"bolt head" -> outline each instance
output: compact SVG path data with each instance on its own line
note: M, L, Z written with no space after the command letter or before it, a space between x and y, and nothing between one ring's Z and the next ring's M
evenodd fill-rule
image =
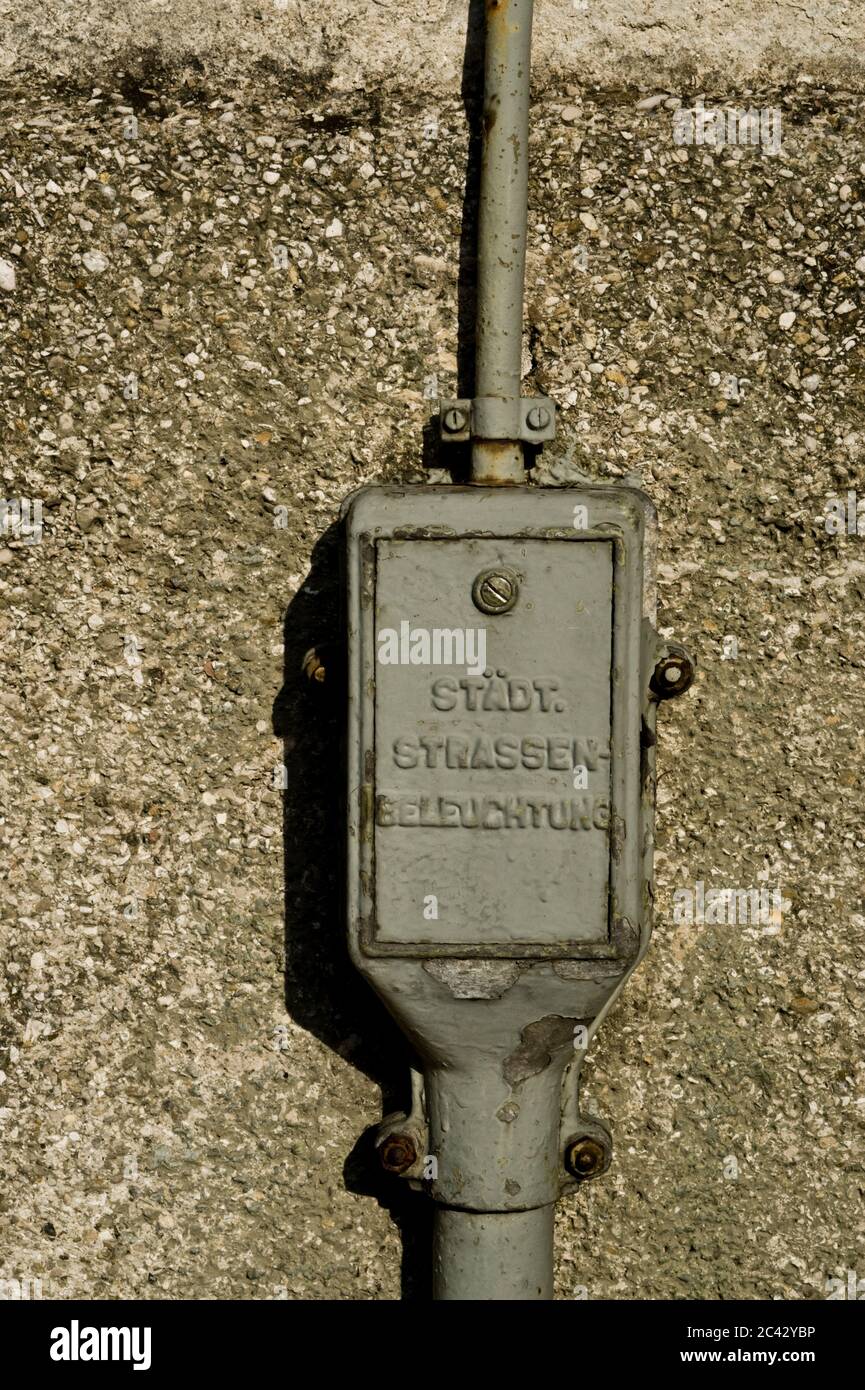
M565 1165L573 1177L580 1179L587 1179L597 1176L605 1170L609 1162L609 1152L601 1141L591 1136L584 1136L569 1143L565 1155Z
M688 689L694 678L695 671L693 662L682 647L669 651L659 660L654 669L651 682L653 691L658 698L671 698L683 693Z
M412 1136L404 1133L392 1133L386 1137L378 1148L378 1153L380 1164L387 1172L399 1175L404 1173L416 1163L418 1159L417 1147Z
M502 568L494 568L480 572L472 585L472 599L475 605L480 611L490 615L500 615L508 612L515 606L519 591L517 576L510 570Z
M325 667L316 648L311 648L306 654L303 660L302 667L303 672L307 679L319 683L323 683L326 675Z

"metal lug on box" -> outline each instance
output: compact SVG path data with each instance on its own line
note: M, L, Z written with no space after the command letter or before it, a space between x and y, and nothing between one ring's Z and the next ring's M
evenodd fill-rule
M386 1117L377 1128L375 1147L380 1166L386 1173L404 1178L420 1179L423 1175L428 1145L428 1131L424 1114L423 1075L413 1069L411 1073L412 1091L412 1105L408 1114L398 1113Z
M692 684L695 674L695 666L693 660L681 644L668 643L663 653L658 659L652 674L651 685L652 691L659 700L673 698L683 694Z
M564 1145L563 1162L568 1175L580 1183L603 1175L611 1165L613 1148L612 1139L607 1129L598 1121L583 1115L580 1132L569 1135Z
M303 658L302 667L303 673L309 681L319 684L323 684L326 676L326 667L319 648L313 647L308 650Z

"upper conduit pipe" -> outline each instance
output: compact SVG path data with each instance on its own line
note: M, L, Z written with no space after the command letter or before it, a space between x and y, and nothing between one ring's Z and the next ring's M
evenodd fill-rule
M531 31L534 0L487 0L485 14L485 59L481 173L479 193L475 389L477 396L518 402L520 395L523 302L526 252ZM523 446L519 440L482 439L472 440L471 481L481 484L516 484L526 482Z

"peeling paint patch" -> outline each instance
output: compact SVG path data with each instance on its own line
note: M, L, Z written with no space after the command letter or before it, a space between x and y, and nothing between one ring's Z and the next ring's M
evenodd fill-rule
M424 970L447 987L456 999L496 999L505 994L517 980L524 967L518 963L509 961L444 959L424 961Z
M517 1086L529 1078L542 1072L551 1062L553 1053L573 1039L574 1029L579 1020L555 1015L549 1015L528 1025L521 1031L519 1047L504 1060L503 1067L503 1076L510 1086Z
M602 980L615 978L622 974L626 964L615 961L601 960L596 961L584 960L564 960L554 962L553 969L560 978L570 980Z

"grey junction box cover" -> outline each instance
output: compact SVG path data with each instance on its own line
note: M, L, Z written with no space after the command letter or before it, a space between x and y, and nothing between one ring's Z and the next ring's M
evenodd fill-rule
M364 955L601 959L634 953L643 897L640 773L644 538L652 504L631 489L365 488L347 503L350 679L349 832L351 930L357 930Z

